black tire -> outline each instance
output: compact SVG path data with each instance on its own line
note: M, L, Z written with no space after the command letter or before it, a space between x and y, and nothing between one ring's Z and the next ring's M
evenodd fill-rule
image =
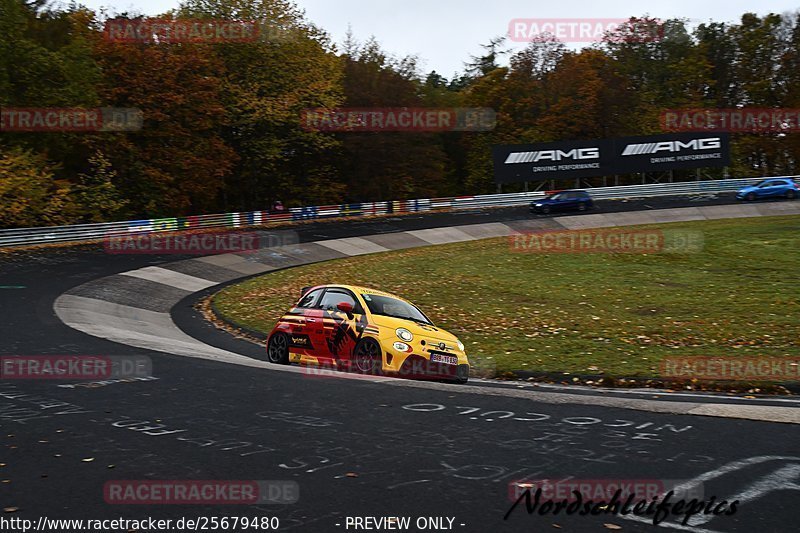
M378 375L382 374L382 354L381 348L378 342L371 338L364 338L354 347L350 368L354 371L361 374Z
M546 206L542 206L541 210L543 214L548 214L552 211L551 210L550 206L544 205Z
M467 384L469 377L469 366L465 364L461 364L463 365L458 365L455 382L459 384Z
M587 208L586 204L584 203L580 203L578 206L578 211L585 211Z
M284 333L278 332L270 337L267 348L267 357L269 362L276 364L282 364L284 365L289 363L288 337Z
M748 193L745 198L749 201L755 201L757 198L756 194L752 192L750 193Z
M792 200L796 198L798 196L797 195L796 191L792 190L788 190L790 191L787 191L786 196L787 199Z

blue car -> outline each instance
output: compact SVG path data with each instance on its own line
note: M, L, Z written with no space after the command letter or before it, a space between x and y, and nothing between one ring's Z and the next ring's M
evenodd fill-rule
M547 214L557 211L567 211L571 210L586 211L594 206L592 199L586 191L578 190L572 190L570 191L562 191L542 199L531 202L530 207L530 212Z
M752 186L745 187L738 191L736 198L740 200L752 201L764 198L773 198L780 197L790 199L797 198L800 194L800 185L792 179L786 178L773 178L764 180L757 184Z

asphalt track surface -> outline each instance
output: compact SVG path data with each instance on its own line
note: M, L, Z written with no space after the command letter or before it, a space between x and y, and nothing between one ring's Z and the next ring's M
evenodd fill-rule
M263 370L140 350L86 335L63 325L53 313L53 301L66 290L99 277L181 258L174 256L106 255L97 245L14 253L0 258L0 285L26 287L0 290L3 317L0 350L2 355L147 355L153 361L153 379L85 388L75 382L0 380L0 500L3 517L38 521L39 517L72 519L238 517L279 517L279 531L388 531L353 527L354 517L411 517L410 531L448 530L470 532L555 530L555 524L565 531L609 531L608 523L629 531L655 530L651 518L640 521L613 515L528 515L522 504L503 520L511 505L508 486L518 480L556 479L593 480L690 480L701 484L705 499L740 500L737 513L729 516L706 515L683 526L672 517L660 525L674 530L734 532L795 530L799 514L796 505L800 481L800 429L799 425L647 412L593 405L588 391L586 405L535 402L522 397L479 394L453 389L390 387L380 383ZM109 480L257 480L296 481L300 500L291 504L209 505L118 505L105 502L103 488ZM304 241L461 224L515 220L530 216L525 208L380 218L370 221L309 223L294 228ZM174 309L175 320L190 334L246 355L263 358L258 348L211 329L196 318L188 300ZM677 198L600 204L601 212L730 203L729 195L712 198ZM417 518L444 517L443 527L417 528ZM7 522L2 531L22 531ZM488 387L515 387L511 384L484 384Z

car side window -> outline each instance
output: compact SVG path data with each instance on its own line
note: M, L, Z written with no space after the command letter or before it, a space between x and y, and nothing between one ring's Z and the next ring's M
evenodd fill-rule
M317 299L321 293L322 293L323 289L316 289L318 290L311 291L301 298L300 302L297 305L297 307L304 308L309 308L313 306L313 304Z
M338 289L333 290L329 289L325 293L317 307L326 310L336 310L339 303L344 302L350 303L353 307L355 314L363 314L362 308L353 296L349 292Z
M764 182L758 187L760 188L764 188L771 187L773 184L773 182Z

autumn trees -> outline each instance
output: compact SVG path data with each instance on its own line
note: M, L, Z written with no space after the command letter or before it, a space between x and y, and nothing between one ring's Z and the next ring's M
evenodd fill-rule
M581 49L571 48L543 36L512 55L500 37L484 45L484 55L466 60L463 73L450 80L435 72L421 73L415 58L395 58L373 38L360 42L353 35L337 46L289 0L186 0L160 19L258 21L262 30L258 38L245 42L119 42L105 38L101 16L82 7L48 8L43 0L0 0L0 105L4 108L136 108L142 111L143 126L139 131L37 132L0 131L0 227L68 223L262 209L279 199L290 206L486 193L495 191L489 150L493 144L600 138L660 132L659 114L668 108L800 107L800 15L743 15L738 24L707 22L691 29L685 21L638 18L603 42ZM488 107L497 111L497 126L489 132L324 132L302 127L303 109L343 107L437 108ZM732 175L800 174L800 133L735 133Z

